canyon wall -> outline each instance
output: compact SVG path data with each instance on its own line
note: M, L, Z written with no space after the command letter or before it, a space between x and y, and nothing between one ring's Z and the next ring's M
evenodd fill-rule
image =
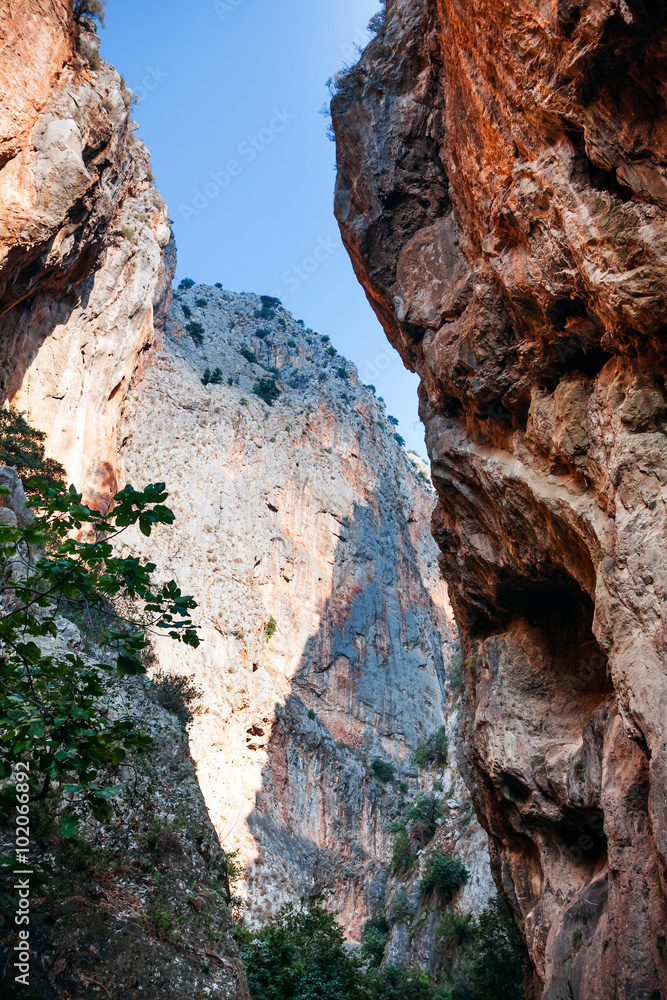
M488 832L494 878L522 928L533 963L535 995L547 1000L666 997L667 693L664 608L667 588L665 325L667 318L667 176L665 161L667 11L650 0L593 0L589 3L492 0L388 0L385 24L355 67L340 76L332 110L337 142L336 214L355 270L390 339L421 378L420 400L438 500L433 525L465 653L463 768L480 818Z
M105 505L117 486L117 427L120 409L131 377L168 306L175 257L165 203L153 186L147 149L133 134L136 127L130 117L131 93L114 69L98 57L98 36L74 23L70 4L64 0L43 0L27 5L17 0L7 0L0 10L1 51L0 74L0 392L47 435L46 452L63 463L68 476L96 505Z
M390 825L408 806L423 783L411 759L415 747L449 719L447 677L456 643L451 611L428 524L436 496L420 462L399 445L382 403L328 340L298 324L276 301L199 285L176 294L160 353L135 382L125 405L121 457L125 479L135 484L150 476L169 483L176 527L144 539L138 531L128 533L123 552L149 554L161 574L196 596L202 646L189 652L159 641L156 645L157 670L184 679L195 690L190 743L206 805L225 849L236 851L247 876L239 887L247 922L255 927L286 903L319 891L340 914L350 940L358 942L362 923L384 905L385 868L391 853ZM472 873L461 904L472 910L485 905L491 889L486 848L477 822L456 823L466 795L454 763L447 790L452 805L447 825ZM380 780L369 767L376 756L396 767L394 780ZM264 400L254 392L263 383L275 383L277 399ZM215 382L201 382L206 370Z

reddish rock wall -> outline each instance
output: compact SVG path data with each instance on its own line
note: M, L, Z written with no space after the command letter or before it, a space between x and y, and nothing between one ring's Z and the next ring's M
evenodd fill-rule
M657 3L594 0L586 5L528 0L395 0L388 5L386 26L343 80L332 106L338 153L336 211L353 265L392 341L421 379L421 405L439 500L433 525L467 655L466 771L491 842L494 875L523 928L534 962L536 995L550 999L667 996L664 887L667 846L667 671L664 615L667 581L665 330L667 302L667 191L665 167L665 61L667 11Z
M64 464L69 478L97 503L104 504L117 486L117 430L121 405L141 352L152 343L155 327L168 305L174 263L166 205L153 186L147 149L132 135L136 126L129 117L131 94L115 70L98 58L98 36L75 26L69 2L41 0L37 3L4 3L0 12L0 274L0 396L27 414L32 423L47 433L47 452Z

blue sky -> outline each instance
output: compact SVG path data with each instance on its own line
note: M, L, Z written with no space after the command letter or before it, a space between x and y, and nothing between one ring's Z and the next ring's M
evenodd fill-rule
M321 334L328 334L339 351L356 363L363 381L373 383L399 421L407 446L425 456L423 429L417 415L417 376L407 372L385 337L352 270L333 215L334 146L326 137L326 119L318 112L327 99L326 80L345 64L355 60L354 47L367 41L366 25L378 6L377 0L291 0L290 4L250 0L107 0L106 30L101 31L103 57L114 64L139 99L133 114L151 151L156 184L168 202L178 248L178 278L187 276L210 285L218 281L231 290L278 295L291 312Z

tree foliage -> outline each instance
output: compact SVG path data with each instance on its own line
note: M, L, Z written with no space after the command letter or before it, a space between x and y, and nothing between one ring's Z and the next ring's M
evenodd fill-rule
M412 806L407 811L406 816L411 822L413 835L419 840L426 842L432 838L437 828L438 822L445 810L445 804L442 798L429 792L420 792Z
M249 988L253 1000L364 1000L368 995L364 988L360 960L345 948L343 931L333 915L325 910L315 901L302 910L288 904L256 934L241 930L239 934L242 955L246 968Z
M257 933L242 926L236 930L253 1000L523 1000L523 981L526 964L525 952L511 917L499 898L489 903L478 919L466 918L466 933L460 938L464 949L460 956L456 976L448 977L449 985L437 985L424 970L381 964L390 930L382 914L372 918L363 926L361 954L346 949L343 932L334 915L324 909L316 898L302 903L301 907L286 906Z
M213 372L207 366L201 379L202 384L205 386L209 384L218 384L222 383L224 378L222 370L218 367L215 368Z
M275 400L279 398L281 391L274 378L268 378L264 377L255 381L253 388L253 393L258 396L266 403L271 406Z
M407 874L411 869L415 859L412 851L410 839L405 822L397 822L392 825L392 831L395 835L392 850L392 856L391 863L392 871L397 875Z
M469 875L467 868L462 861L439 849L433 849L426 859L420 884L420 890L425 896L435 892L442 899L449 901L458 890L467 882Z
M87 806L100 821L110 814L109 799L123 787L111 783L106 765L119 765L129 752L146 749L150 742L129 717L111 718L104 699L113 676L145 674L142 655L148 644L148 634L164 634L195 647L199 642L189 613L197 604L171 581L156 587L151 580L156 565L116 554L112 541L134 523L148 537L156 524L172 524L175 515L163 504L167 496L163 483L153 484L138 492L128 485L114 497L113 507L107 514L87 507L75 488L35 480L29 505L35 516L25 527L0 524L0 778L7 778L18 761L29 764L31 799L43 798L55 782L68 797L74 811L68 832L73 832L77 813ZM103 662L92 662L57 641L59 621L74 610L102 613L107 624L100 641L106 655ZM133 621L115 612L112 602L123 595L141 607Z
M50 458L45 458L43 442L46 437L45 433L31 426L22 414L12 408L0 410L0 465L14 467L22 478L38 476L50 481L58 482L63 480L65 473L60 463Z
M374 776L380 781L384 783L391 781L395 775L395 766L390 762L388 762L379 757L375 757L371 764L371 770Z
M425 768L433 764L443 767L447 764L447 754L448 744L446 731L443 726L433 733L417 747L413 755L413 761L419 768Z
M90 30L95 30L95 22L97 21L103 28L105 25L105 14L106 0L75 0L73 8L73 14L75 22Z
M389 938L389 927L383 915L378 915L366 921L362 930L362 953L372 967L379 967L384 956L384 950Z

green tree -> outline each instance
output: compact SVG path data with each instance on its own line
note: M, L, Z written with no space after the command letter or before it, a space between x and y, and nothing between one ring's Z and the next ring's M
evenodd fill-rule
M38 476L51 481L62 481L65 474L63 467L56 460L45 458L43 444L46 434L30 425L22 414L13 408L0 410L0 464L13 467L22 478Z
M510 912L500 896L495 896L488 904L476 920L474 956L466 972L474 988L476 1000L524 1000L524 984L528 966L526 950Z
M123 788L112 783L108 765L119 765L129 752L146 749L151 741L126 717L111 719L105 700L112 676L145 674L142 658L150 634L165 634L194 647L199 642L189 614L197 604L171 581L156 587L151 580L154 564L116 555L112 541L134 523L148 537L156 524L172 524L175 515L163 503L167 496L163 483L150 485L140 492L128 485L115 496L111 511L103 513L83 505L81 494L58 483L34 481L30 505L35 519L23 527L0 524L0 778L7 778L18 761L29 766L30 800L42 799L55 783L68 798L72 811L61 832L72 833L79 813L89 808L100 821L110 816L109 799ZM56 644L59 617L75 610L103 615L108 624L100 639L109 661L94 663ZM133 620L114 611L113 600L122 596L132 599L141 609Z
M446 731L443 726L433 733L417 747L413 755L413 761L419 768L424 768L434 764L444 767L447 762L447 754L448 744Z
M382 961L386 944L389 938L389 927L383 914L369 919L365 923L362 930L362 953L372 967L378 967Z
M271 407L274 401L279 398L281 391L274 378L260 378L254 384L253 389L253 393L258 396Z
M432 850L426 860L420 884L420 890L425 895L435 892L443 899L449 901L458 890L467 882L469 875L467 867L459 860L439 849Z
M105 27L105 14L106 0L75 0L73 8L73 14L75 22L90 30L95 30L95 21L98 21L101 26Z
M223 380L223 371L217 366L212 373L207 366L201 379L202 385L213 384L220 384Z
M277 631L277 623L274 617L271 615L265 627L265 633L267 640L271 638Z
M411 807L407 811L407 818L411 821L413 835L424 843L432 838L437 828L437 822L443 814L445 807L442 798L427 792L421 792Z
M312 901L302 910L288 904L256 934L242 928L237 932L246 969L250 993L254 1000L366 1000L368 994L365 988L359 959L345 948L343 931L333 915L322 908L318 901Z
M397 821L391 824L390 831L395 834L392 852L392 870L396 875L406 874L409 872L414 862L414 856L412 852L410 838L407 831L405 822Z
M186 324L186 330L190 335L197 346L201 346L203 342L204 328L202 324L196 321L193 321Z
M385 761L379 757L375 757L371 764L371 770L374 776L380 781L384 783L391 781L395 775L395 768L393 764Z
M370 969L367 979L373 1000L432 1000L434 992L430 977L426 972L420 969L388 965L384 965L380 969Z

